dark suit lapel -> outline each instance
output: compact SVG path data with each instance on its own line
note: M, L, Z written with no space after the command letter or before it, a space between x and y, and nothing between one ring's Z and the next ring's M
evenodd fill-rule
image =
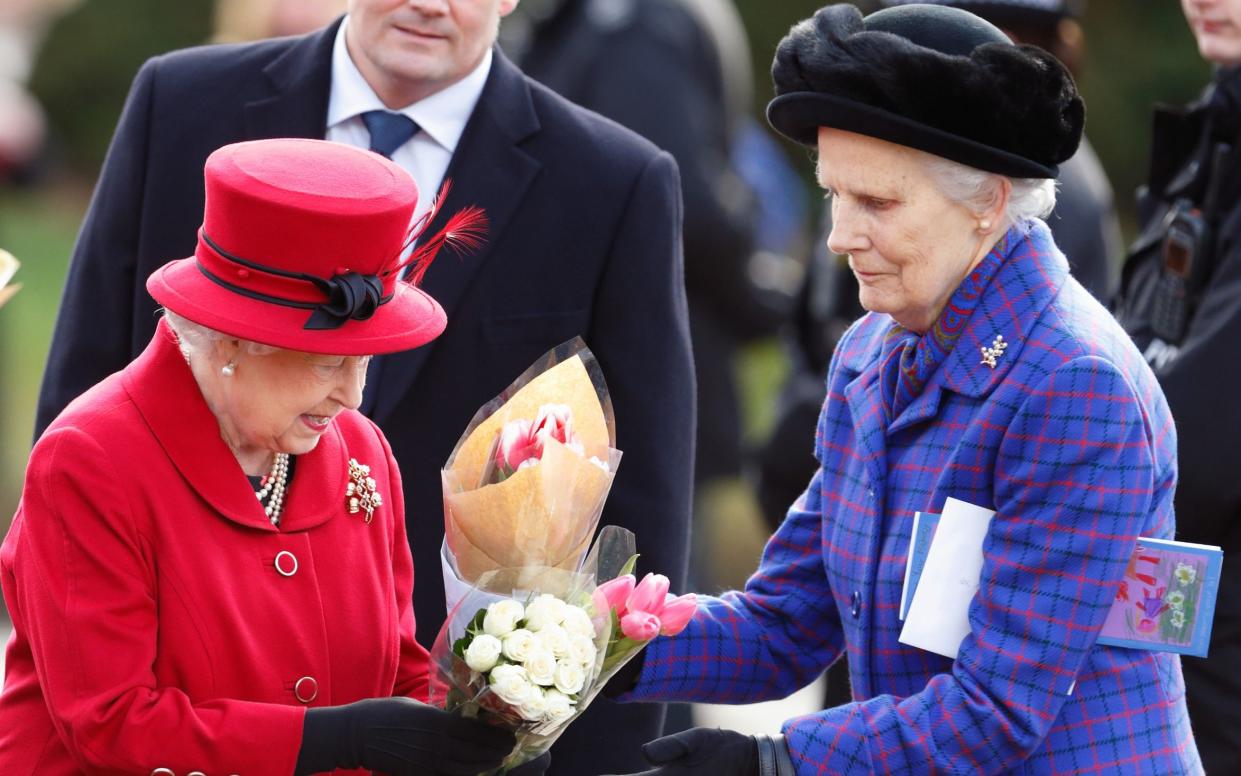
M540 128L524 75L496 49L490 75L445 174L452 183L452 191L426 234L434 234L450 215L471 204L483 208L488 220L487 244L479 251L460 257L447 250L436 259L424 279L421 287L437 300L447 312L449 335L454 327L454 314L469 286L487 262L504 258L494 258L506 229L542 164L519 147L521 142ZM414 383L424 363L436 345L436 340L420 349L386 357L370 415L381 425Z
M252 140L280 137L302 137L320 139L325 138L327 110L331 85L332 51L341 19L325 28L297 40L290 48L264 68L263 75L267 82L268 94L245 104L245 119L247 138Z

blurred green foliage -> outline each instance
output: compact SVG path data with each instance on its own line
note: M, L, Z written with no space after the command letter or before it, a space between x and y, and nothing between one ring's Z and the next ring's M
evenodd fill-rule
M14 280L23 286L0 311L0 536L4 533L16 505L25 463L30 447L35 404L67 261L81 216L83 203L80 197L9 193L0 192L0 243L23 263Z
M83 171L96 171L103 159L130 84L140 65L148 58L167 51L204 43L210 33L214 0L87 0L61 19L48 36L37 61L30 88L43 105L54 128L57 148L71 164Z
M1084 21L1087 57L1080 85L1087 104L1087 132L1113 184L1121 217L1131 235L1134 227L1134 191L1145 178L1151 138L1151 111L1157 103L1178 104L1194 100L1211 77L1211 69L1198 54L1196 45L1177 2L1126 2L1122 0L1092 0Z

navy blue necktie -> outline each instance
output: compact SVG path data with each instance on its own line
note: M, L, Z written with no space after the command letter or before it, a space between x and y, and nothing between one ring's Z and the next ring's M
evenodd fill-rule
M370 135L370 150L390 158L394 152L415 135L419 130L417 123L405 115L383 110L372 110L360 115ZM377 400L377 391L382 378L384 360L381 356L371 359L368 370L367 383L360 409L363 413L369 415L374 411Z
M391 159L392 154L419 131L419 125L406 115L383 110L372 110L360 115L371 137L370 150Z

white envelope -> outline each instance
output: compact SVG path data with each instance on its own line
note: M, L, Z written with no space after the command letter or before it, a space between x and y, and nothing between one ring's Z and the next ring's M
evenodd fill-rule
M947 498L925 564L899 638L899 642L956 659L961 642L969 632L968 609L979 587L983 558L982 545L995 512L951 497Z

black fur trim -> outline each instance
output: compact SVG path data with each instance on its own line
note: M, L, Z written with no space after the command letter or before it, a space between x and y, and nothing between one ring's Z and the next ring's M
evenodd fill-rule
M1015 175L1007 161L990 159L986 149L1029 162L1029 177L1054 177L1057 166L1075 153L1084 127L1084 106L1070 74L1058 60L1037 47L1002 42L988 31L996 29L970 13L938 6L903 6L863 17L854 6L844 4L829 6L794 27L778 46L772 70L777 96L768 113L775 128L800 143L815 145L818 126L835 126L923 149L916 136L910 137L910 124L931 130L926 141L940 150L924 149L984 169ZM943 153L944 135L967 141L957 152ZM849 104L868 107L868 119L860 123L851 110ZM900 123L899 139L892 137L886 123ZM885 113L901 121L885 123ZM880 27L908 33L877 31Z

